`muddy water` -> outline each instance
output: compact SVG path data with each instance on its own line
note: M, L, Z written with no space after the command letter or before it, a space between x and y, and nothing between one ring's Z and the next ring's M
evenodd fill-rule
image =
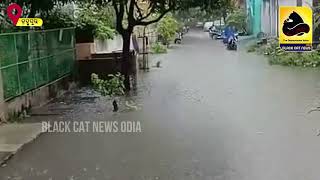
M169 54L153 57L151 64L155 65L160 60L163 68L153 68L148 72L139 74L139 86L137 92L126 100L133 100L139 108L135 110L126 109L123 100L121 113L111 113L112 108L105 98L100 97L86 88L46 107L48 112L55 112L57 116L43 116L33 117L34 121L47 119L67 121L139 121L142 125L142 133L66 133L44 134L35 142L29 145L9 162L7 167L0 169L0 179L19 177L36 180L49 179L119 179L142 180L146 179L185 180L268 180L272 179L293 180L314 180L320 177L319 165L320 159L320 139L318 129L320 129L320 113L307 114L309 110L320 105L320 73L318 69L309 69L274 66L270 66L263 57L245 53L244 49L237 52L226 51L224 46L219 42L210 40L203 32L192 32L183 40L183 45L175 47Z

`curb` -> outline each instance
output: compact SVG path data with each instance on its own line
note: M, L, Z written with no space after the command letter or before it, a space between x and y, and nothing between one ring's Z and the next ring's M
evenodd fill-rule
M14 157L14 155L23 150L23 148L29 144L31 144L33 142L43 134L43 132L38 133L35 137L34 137L30 140L21 145L17 150L12 152L8 152L8 155L6 156L2 159L0 159L0 168L2 168L6 167L8 162Z

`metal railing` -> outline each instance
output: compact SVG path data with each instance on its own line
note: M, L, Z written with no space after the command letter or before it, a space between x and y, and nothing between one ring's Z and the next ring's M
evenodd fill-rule
M34 31L11 33L0 34L0 73L2 74L2 78L4 97L5 100L9 100L20 95L56 80L72 72L75 60L75 33L74 28L66 28L62 29L56 29L41 31Z

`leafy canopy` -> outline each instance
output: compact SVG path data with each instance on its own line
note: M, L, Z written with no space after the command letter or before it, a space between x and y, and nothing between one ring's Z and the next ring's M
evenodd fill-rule
M246 32L247 26L247 17L246 13L244 9L240 9L238 10L237 10L232 13L228 16L226 20L227 24L227 25L234 26L239 30L244 31Z
M76 23L75 23L77 28L83 30L87 29L91 29L94 36L98 38L99 39L113 39L115 32L114 27L115 29L114 23L115 25L114 18L114 12L111 6L98 6L94 4L85 3L81 3L80 5L79 3L76 13Z

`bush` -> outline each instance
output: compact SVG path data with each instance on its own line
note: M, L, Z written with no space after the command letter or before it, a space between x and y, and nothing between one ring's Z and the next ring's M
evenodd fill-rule
M164 17L158 24L157 32L158 32L161 38L163 44L168 45L170 44L170 41L174 40L176 33L179 29L179 23L170 15L168 15Z
M108 79L104 80L99 78L99 76L98 75L93 73L91 76L91 81L93 84L94 89L102 95L104 96L108 96L112 98L119 96L124 94L124 88L125 90L124 83L124 77L119 73L115 75L111 74L108 75Z
M287 66L295 66L312 67L316 67L320 66L320 52L318 51L306 52L305 53L301 52L287 52L281 49L277 40L273 39L272 39L265 45L260 45L254 44L250 46L249 45L248 52L256 52L268 56L270 65L271 64L277 64Z
M93 73L91 76L91 81L95 90L101 94L101 95L111 97L109 98L113 98L113 102L112 104L114 109L113 110L114 112L118 111L118 104L116 98L118 96L124 95L125 94L124 89L125 91L124 80L126 78L119 73L115 75L112 74L108 75L108 79L104 80L99 78L99 76L98 75Z
M156 54L167 53L167 47L159 42L155 43L151 46L152 52Z

